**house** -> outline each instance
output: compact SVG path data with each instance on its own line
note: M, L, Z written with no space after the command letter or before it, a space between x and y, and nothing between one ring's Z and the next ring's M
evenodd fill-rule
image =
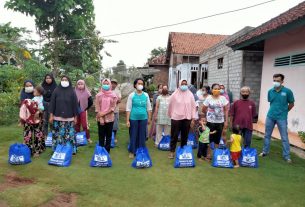
M230 36L213 46L208 49L204 50L200 55L199 66L206 75L206 80L203 80L203 84L211 86L214 83L218 83L223 84L226 88L226 90L231 92L233 99L232 101L240 98L240 91L241 87L246 85L251 87L252 91L251 98L256 101L257 106L259 106L260 92L263 56L263 51L253 51L243 50L233 51L232 48L228 47L227 44L235 39L244 35L253 29L253 27L246 27L241 30Z
M159 73L154 74L153 79L153 83L157 85L160 84L168 84L168 69L169 71L167 60L166 62L166 57L165 55L161 55L159 56L154 58L148 62L148 67L150 68L154 68L160 71L157 72Z
M170 32L168 40L166 55L166 61L168 64L169 69L168 76L168 80L169 90L173 91L176 89L180 79L184 79L198 88L202 82L203 77L202 76L201 70L199 67L199 58L200 54L203 50L208 48L216 44L221 41L227 37L226 35L190 33Z
M267 100L267 93L270 88L272 88L273 74L277 73L281 73L285 75L284 85L293 90L295 98L295 107L289 112L288 121L288 127L290 132L305 131L305 109L304 105L305 101L304 89L303 85L305 84L305 2L303 2L298 5L259 26L241 37L228 44L234 50L243 50L263 52L262 77L260 95L259 123L265 124L265 119L269 108L269 104Z

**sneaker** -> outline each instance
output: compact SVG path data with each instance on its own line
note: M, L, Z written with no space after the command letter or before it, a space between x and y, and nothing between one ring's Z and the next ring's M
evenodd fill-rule
M292 160L290 159L286 159L286 162L289 164L293 163L292 162Z
M174 153L172 152L170 152L168 156L169 159L174 159Z
M268 155L267 154L263 152L259 154L260 157L264 157Z
M134 159L134 154L133 153L129 153L129 157L130 159Z

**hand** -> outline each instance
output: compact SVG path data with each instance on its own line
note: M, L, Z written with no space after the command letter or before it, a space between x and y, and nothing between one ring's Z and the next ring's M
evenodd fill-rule
M190 127L193 128L195 124L195 121L192 119Z
M148 125L152 124L151 123L151 120L149 118L147 124Z
M53 124L54 118L53 116L50 116L49 121L50 124Z
M74 124L77 124L77 117L74 117Z
M130 127L130 121L127 121L126 124L129 129Z
M224 130L226 130L228 126L228 122L226 121L224 124Z

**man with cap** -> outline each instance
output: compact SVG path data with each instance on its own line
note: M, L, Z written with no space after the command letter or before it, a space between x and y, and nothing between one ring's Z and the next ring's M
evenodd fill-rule
M115 119L114 120L113 130L115 138L115 142L117 143L117 139L116 134L119 128L119 104L121 101L121 91L117 88L118 82L116 79L112 79L111 81L112 89L117 96L118 98L117 105L114 112Z

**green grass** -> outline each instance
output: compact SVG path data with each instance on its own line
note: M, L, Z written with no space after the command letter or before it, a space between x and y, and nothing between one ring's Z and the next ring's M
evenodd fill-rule
M305 200L304 194L305 184L305 161L292 154L293 164L286 164L281 157L281 142L273 141L271 145L271 155L265 158L260 158L258 169L241 168L237 169L223 169L213 168L209 164L196 162L197 166L191 169L174 169L172 160L167 159L167 152L159 151L153 147L153 143L150 139L147 144L153 161L153 167L149 169L133 169L127 152L128 132L122 121L118 135L119 145L110 152L113 162L113 168L92 168L88 166L94 150L94 144L80 148L77 155L73 157L71 166L67 168L62 168L48 165L47 163L52 153L50 148L38 158L33 158L31 164L20 166L14 166L7 164L9 146L17 141L22 143L22 129L15 126L0 127L0 183L4 181L4 176L8 173L14 171L20 176L36 179L34 184L13 188L0 192L0 205L2 200L10 206L38 206L50 200L57 194L61 192L72 192L77 194L77 206L227 206L304 206ZM90 118L91 128L92 139L97 142L97 130L95 121ZM254 136L253 145L260 151L262 144L262 140Z

